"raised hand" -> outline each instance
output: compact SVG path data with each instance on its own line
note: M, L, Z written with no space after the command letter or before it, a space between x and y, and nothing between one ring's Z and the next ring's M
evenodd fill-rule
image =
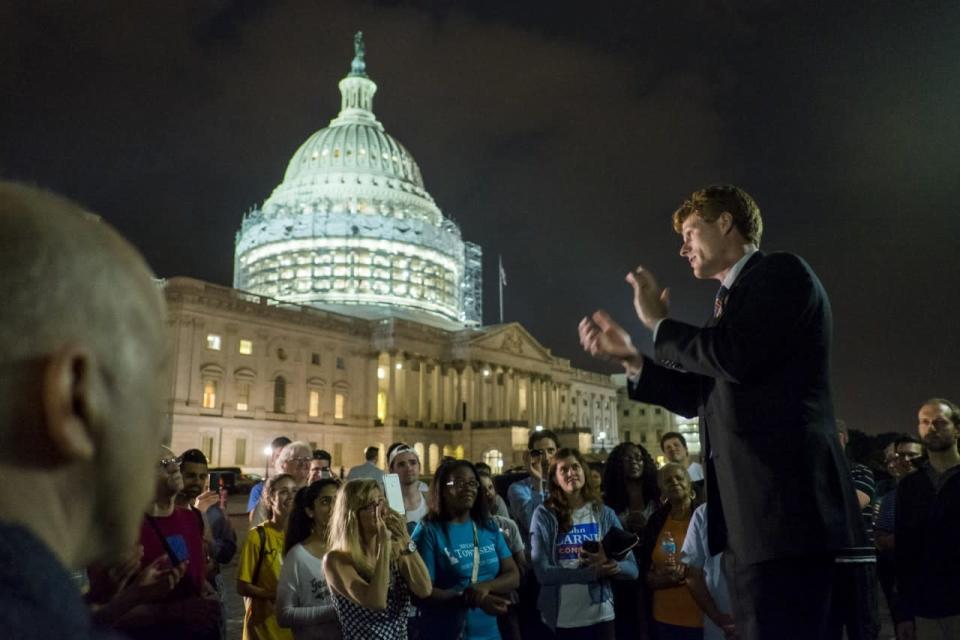
M629 335L606 311L598 310L591 317L582 319L578 328L581 345L585 351L598 358L619 362L637 358L638 352Z
M207 490L200 494L194 501L193 506L198 510L204 513L212 506L218 503L220 499L219 491L215 490Z
M657 283L652 273L638 265L635 271L627 274L625 280L632 285L634 296L633 303L638 317L649 330L654 330L658 322L667 317L669 310L669 293L667 289L661 289Z

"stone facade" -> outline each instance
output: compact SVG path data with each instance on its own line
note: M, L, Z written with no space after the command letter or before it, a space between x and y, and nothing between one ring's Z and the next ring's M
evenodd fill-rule
M382 456L390 442L405 441L420 450L425 472L433 472L443 455L488 462L495 469L520 465L530 431L539 425L560 432L561 444L587 451L599 448L601 431L606 448L618 442L617 390L610 376L572 368L567 360L554 356L517 323L450 330L399 318L364 319L288 303L188 278L173 278L164 282L174 352L170 384L172 443L175 452L195 447L206 452L213 466L237 466L256 473L266 465L265 448L275 436L285 435L331 452L336 467L360 464L364 447L378 445Z
M617 387L617 411L620 439L644 445L660 466L665 462L659 443L663 434L671 431L682 433L687 442L689 454L694 458L698 458L701 450L698 421L695 417L690 419L672 413L661 407L633 401L627 395L627 383L625 374L616 374L611 377Z

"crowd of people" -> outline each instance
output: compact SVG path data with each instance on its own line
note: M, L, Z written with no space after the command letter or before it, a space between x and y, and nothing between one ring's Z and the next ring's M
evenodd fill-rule
M695 275L723 282L709 326L698 328L667 318L666 295L643 267L628 275L637 315L654 333L656 360L639 354L624 330L601 310L581 322L580 338L588 353L625 365L631 397L700 417L704 454L694 461L681 433L663 434L661 467L642 443L620 442L604 461L590 461L548 429L531 431L521 473L497 475L485 464L444 458L427 486L417 449L399 441L386 450L386 469L378 468L379 450L369 447L362 465L336 475L329 453L281 436L273 441L271 475L249 495L249 528L239 546L220 486L210 486L208 460L197 448L178 454L162 444L168 436L162 415L165 366L163 302L141 257L105 223L66 200L32 188L0 183L0 297L8 301L0 325L0 557L0 629L10 638L225 638L224 598L235 593L245 599L245 639L343 639L696 638L877 638L877 592L883 592L900 640L960 639L960 450L960 406L940 396L921 402L916 430L889 443L883 473L846 460L847 427L833 417L825 364L829 359L829 306L814 273L796 256L759 253L759 209L743 191L726 185L697 191L673 216ZM388 500L386 480L398 480L402 505ZM222 565L237 561L236 584L224 584ZM789 342L775 327L788 324Z
M97 620L137 638L157 638L174 631L184 637L224 638L223 602L228 588L245 599L244 639L441 638L480 640L534 638L730 639L739 637L720 555L710 553L704 487L682 433L668 432L660 440L661 467L642 443L620 442L603 461L587 462L580 450L560 447L557 434L542 429L529 436L525 471L495 476L486 464L446 458L428 485L423 482L418 451L399 441L388 448L386 469L377 468L375 447L344 481L331 468L330 454L281 436L274 440L273 471L247 503L250 513L262 512L239 548L236 586L222 584L220 568L238 552L236 535L224 510L225 493L207 486L207 459L195 448L178 455L160 446L153 506L143 519L137 550L112 565L90 567L88 599ZM898 436L885 450L885 473L851 461L849 468L871 550L848 568L838 563L837 590L829 617L830 638L877 639L879 630L877 594L882 591L900 639L935 637L923 625L940 628L942 637L957 637L950 588L959 578L948 547L950 524L957 524L957 488L949 482L960 465L957 443L960 409L946 399L931 399L920 408L918 434ZM403 514L385 503L384 474L396 473L403 492ZM170 571L169 589L135 585L162 571ZM836 437L843 448L848 438L846 425L838 420Z

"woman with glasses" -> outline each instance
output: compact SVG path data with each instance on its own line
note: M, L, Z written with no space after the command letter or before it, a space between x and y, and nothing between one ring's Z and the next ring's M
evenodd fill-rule
M480 479L473 465L466 460L455 460L442 465L434 477L430 493L430 511L414 532L414 539L433 580L433 589L423 606L419 622L421 637L443 639L500 640L496 616L506 614L510 601L505 595L516 589L519 583L519 572L502 533L490 516L486 500L479 499Z
M340 640L339 624L328 586L323 578L322 559L327 550L328 525L339 482L329 478L319 480L297 492L287 526L284 545L284 560L280 574L277 596L277 617L281 626L292 629L295 640Z
M643 557L648 566L646 573L646 585L653 591L652 604L652 614L655 636L660 640L690 640L703 638L703 614L686 585L686 568L680 561L680 554L694 509L698 506L690 477L685 467L676 463L668 463L658 471L659 488L667 501L650 519L644 539Z
M263 499L269 508L269 519L248 532L241 551L237 576L237 591L245 600L246 608L243 629L243 640L292 640L293 636L289 630L280 627L276 615L275 603L284 547L284 534L297 486L294 478L287 474L279 474L266 481Z
M603 476L603 500L617 515L624 529L639 536L642 541L646 523L660 505L660 492L657 481L657 469L653 458L643 446L634 443L622 442L613 449L608 457ZM648 625L649 615L649 601L644 583L638 581L618 581L613 585L615 608L618 613L615 622L617 637L640 637L641 632L645 632ZM634 551L639 554L639 547Z
M614 609L610 578L632 580L637 578L638 568L631 553L619 561L607 559L601 542L610 530L621 526L616 514L599 500L598 491L587 478L587 465L579 451L571 448L559 449L549 468L547 476L549 498L534 513L531 531L531 554L533 567L541 587L538 604L543 622L554 631L558 639L614 640Z
M344 640L407 640L407 609L410 603L410 592L423 599L429 595L432 587L429 574L407 531L403 516L389 509L385 503L379 482L369 479L356 479L345 482L338 491L329 523L329 550L323 561L323 572L332 594Z

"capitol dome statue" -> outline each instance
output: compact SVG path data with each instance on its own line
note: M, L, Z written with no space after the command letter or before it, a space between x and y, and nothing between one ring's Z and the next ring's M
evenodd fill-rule
M374 115L371 102L378 86L367 76L362 33L357 33L351 72L339 82L343 106L329 126L311 135L292 156L282 182L263 204L246 214L236 237L234 287L278 300L369 318L398 316L452 329L481 324L481 247L463 240L458 226L444 215L425 188L419 167L407 149L388 133Z

